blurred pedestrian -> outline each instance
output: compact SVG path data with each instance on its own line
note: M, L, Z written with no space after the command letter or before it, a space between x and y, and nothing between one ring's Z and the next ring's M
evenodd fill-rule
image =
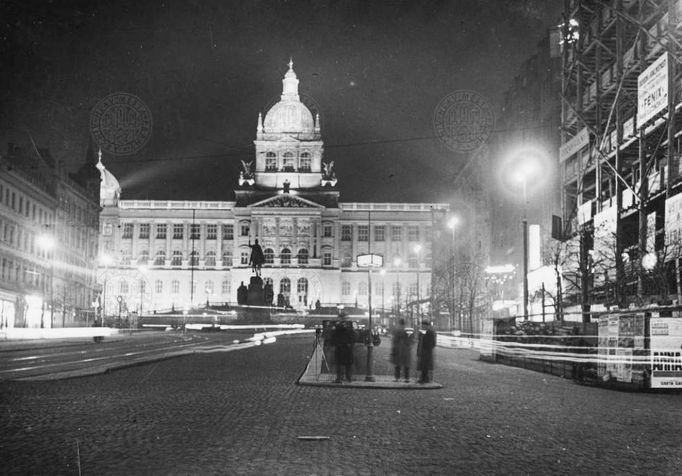
M331 344L335 349L335 361L337 377L334 383L342 383L342 379L345 371L345 375L348 381L352 381L352 373L354 340L354 332L351 323L346 321L341 320L336 323L331 339Z
M394 366L394 381L400 381L401 369L404 369L404 377L406 382L408 382L410 377L409 372L411 361L411 352L413 341L413 336L408 333L405 328L405 319L400 319L397 327L393 332L391 346L391 361Z
M433 350L436 345L436 334L432 329L428 320L424 320L422 323L422 331L420 332L417 350L418 360L418 369L421 373L419 381L420 385L431 381L431 373L433 369L434 360L433 357Z

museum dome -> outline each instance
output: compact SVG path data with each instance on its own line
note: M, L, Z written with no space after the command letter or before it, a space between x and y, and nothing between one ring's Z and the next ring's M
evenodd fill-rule
M283 86L283 90L280 101L271 108L267 113L263 123L265 133L314 133L315 124L313 116L309 109L301 102L298 92L298 85L299 81L293 69L293 62L289 61L289 69L282 80Z

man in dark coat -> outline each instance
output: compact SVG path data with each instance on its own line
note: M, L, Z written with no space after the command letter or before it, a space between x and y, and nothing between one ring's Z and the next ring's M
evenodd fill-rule
M400 380L401 369L404 369L404 377L406 382L409 381L409 370L411 362L411 352L413 341L413 336L409 334L405 329L405 320L400 318L398 326L393 332L391 351L391 362L393 363L395 371L395 381Z
M335 383L341 383L344 369L348 381L352 380L353 349L354 345L354 334L351 323L346 321L338 321L334 328L331 339L331 344L335 349L335 360L337 376Z
M433 365L434 361L433 356L433 350L436 345L436 334L431 328L430 323L427 319L422 322L422 330L419 335L419 339L417 351L418 359L418 369L421 373L419 383L427 383L431 381L430 373L433 369Z

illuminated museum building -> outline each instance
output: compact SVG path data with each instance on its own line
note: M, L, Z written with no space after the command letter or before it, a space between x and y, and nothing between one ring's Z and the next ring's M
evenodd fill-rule
M368 306L368 271L356 265L357 255L371 252L384 256L384 271L374 270L371 281L373 309L390 309L430 296L432 228L435 219L448 211L449 205L440 203L340 203L333 163L323 163L323 145L319 116L314 116L299 98L297 77L291 63L284 77L281 99L264 116L258 115L254 160L243 163L233 201L159 201L121 200L121 189L115 178L101 163L101 247L103 259L97 277L104 286L105 312L111 316L120 311L161 311L205 304L236 303L237 288L242 282L248 286L253 273L249 264L250 249L248 245L258 239L264 251L266 263L262 271L263 281L272 283L276 303L279 292L296 309L310 308L319 300L322 305Z

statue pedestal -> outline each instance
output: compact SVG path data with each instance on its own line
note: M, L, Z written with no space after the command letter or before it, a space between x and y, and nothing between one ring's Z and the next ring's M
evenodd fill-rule
M261 278L257 276L252 276L248 287L247 304L249 305L264 306L265 302L263 288L263 282Z

